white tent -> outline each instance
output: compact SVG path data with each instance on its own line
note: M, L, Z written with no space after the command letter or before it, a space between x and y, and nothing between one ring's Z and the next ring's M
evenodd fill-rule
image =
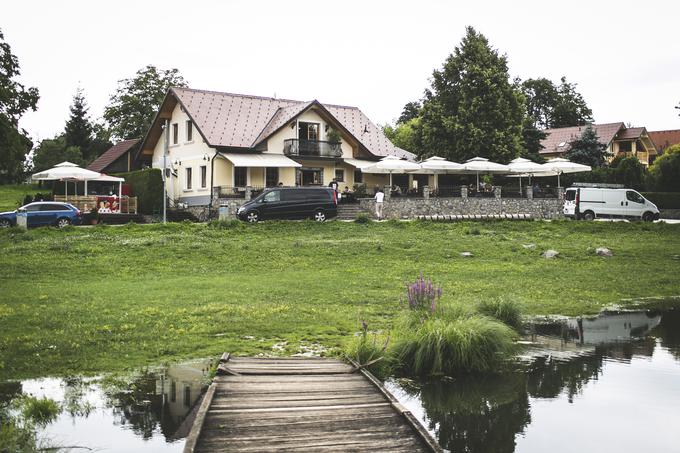
M542 165L545 172L550 172L557 174L558 180L558 187L560 187L560 175L564 173L571 173L588 172L592 170L590 166L576 163L574 163L566 159L560 158L553 158L546 163Z
M555 175L555 173L546 171L542 164L539 164L527 159L519 157L511 161L508 165L508 167L513 174L508 176L519 178L520 193L521 191L522 185L521 181L522 177L529 177L529 184L531 184L531 176L550 176Z
M32 179L36 181L43 180L57 180L65 182L66 191L66 195L68 195L68 181L85 181L86 185L88 180L94 180L102 176L103 174L82 168L70 162L65 161L47 170L33 174ZM85 192L87 192L87 184L85 187Z
M485 158L479 157L474 158L470 159L463 164L465 172L474 173L476 174L477 182L477 190L479 190L479 173L488 174L501 174L510 172L509 166L492 162Z
M420 165L409 161L403 160L395 156L387 156L374 164L361 169L363 173L380 174L390 174L390 186L392 186L392 174L403 174L409 172L415 171L420 169Z

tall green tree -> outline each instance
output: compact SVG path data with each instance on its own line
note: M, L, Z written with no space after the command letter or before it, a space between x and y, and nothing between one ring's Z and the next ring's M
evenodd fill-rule
M557 103L554 108L550 127L555 128L574 126L581 126L593 122L592 111L588 106L582 95L576 91L576 84L567 83L566 77L562 77L561 82L557 89L558 96Z
M92 139L93 131L93 127L88 114L88 108L82 88L78 88L73 98L73 102L70 108L70 116L66 123L64 134L64 139L67 146L76 146L84 151L84 156L87 160L89 156L85 155L85 151L89 148Z
M430 90L426 90L422 110L421 127L422 145L421 156L438 155L457 161L462 161L480 155L495 161L506 162L519 155L522 149L522 130L524 118L524 96L509 79L507 58L491 47L486 37L471 27L467 27L466 34L461 43L446 60L442 68L434 71Z
M19 119L28 109L36 111L39 98L38 89L33 87L27 88L16 79L20 76L19 59L12 54L11 47L4 39L4 35L0 29L0 183L20 182L25 174L24 164L27 154L33 145L26 132L18 127Z
M406 123L414 119L419 117L422 106L417 100L413 102L408 102L404 107L400 116L397 120L397 125Z
M592 122L592 111L588 106L581 94L576 91L576 85L567 82L566 77L562 77L560 85L556 85L547 78L529 79L521 82L521 89L526 98L526 114L532 120L535 127L539 129L544 129L584 125Z
M655 159L649 170L655 188L659 191L680 192L680 144L676 144L666 149L664 153Z
M394 126L388 124L382 127L384 133L393 144L398 147L413 153L417 153L420 148L420 138L419 131L421 118L415 117L403 123L398 123Z
M520 153L521 157L531 160L537 163L542 163L546 160L540 155L540 150L544 148L540 142L548 135L544 131L537 128L530 117L526 117L523 124L522 133L522 139L523 147Z
M177 69L159 70L153 65L149 65L137 71L136 75L132 78L120 80L116 91L110 98L109 103L105 108L103 116L109 127L113 139L117 140L139 138L145 135L169 87L186 87L187 83Z
M566 152L564 157L573 162L584 164L596 168L603 167L607 161L608 153L606 150L606 144L601 143L594 128L589 124L583 131L581 136L570 142L570 149Z
M77 146L68 146L64 134L51 139L43 139L34 151L33 156L33 172L39 172L54 167L55 165L65 161L71 162L80 166L84 166L86 162L82 155L81 149Z

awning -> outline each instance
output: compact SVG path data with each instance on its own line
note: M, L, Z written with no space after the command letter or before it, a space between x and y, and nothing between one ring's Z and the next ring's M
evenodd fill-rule
M358 169L362 169L372 165L376 163L375 161L362 160L358 159L346 158L345 157L344 162Z
M302 165L280 154L271 154L267 153L257 154L220 153L221 156L232 162L235 167L302 167Z

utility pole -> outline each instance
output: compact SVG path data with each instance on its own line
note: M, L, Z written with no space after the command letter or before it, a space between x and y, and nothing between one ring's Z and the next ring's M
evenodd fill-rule
M169 150L169 136L170 132L169 127L169 119L166 119L163 126L164 132L165 132L164 137L163 164L163 223L167 223L167 161L167 157Z

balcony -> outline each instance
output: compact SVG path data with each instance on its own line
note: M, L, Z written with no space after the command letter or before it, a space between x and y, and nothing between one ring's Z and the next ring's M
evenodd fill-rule
M284 141L284 155L291 157L311 157L334 158L338 158L342 156L341 144L324 141L310 140L288 139Z

